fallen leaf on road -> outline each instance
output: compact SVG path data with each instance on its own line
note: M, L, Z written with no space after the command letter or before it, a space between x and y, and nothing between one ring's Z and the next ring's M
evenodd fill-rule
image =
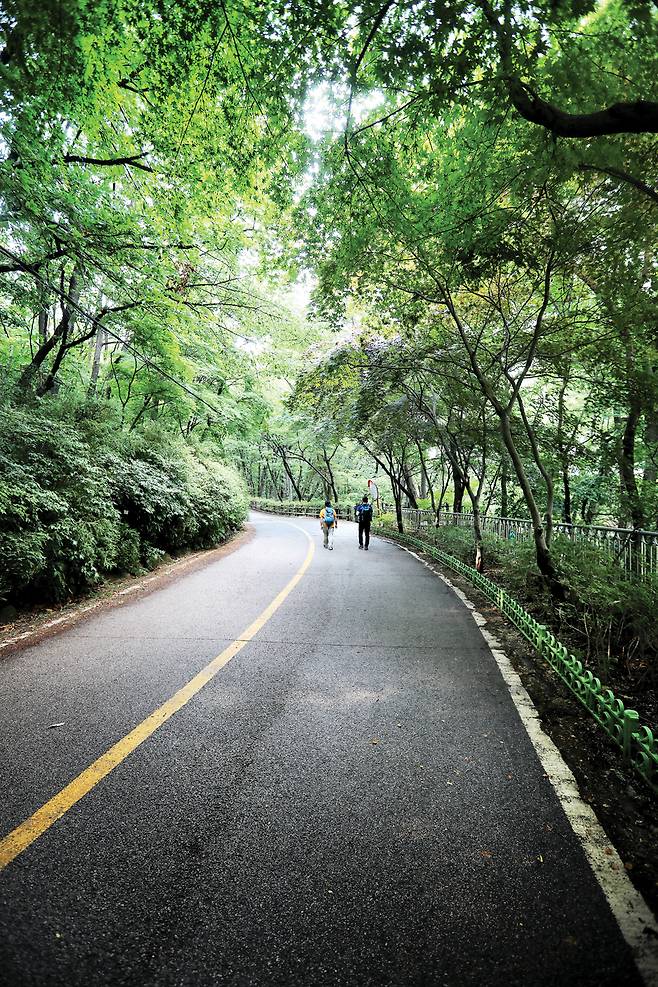
M490 851L484 850L480 852L480 855L485 858L492 858L492 854Z
M606 847L604 850L605 854L611 856L614 854L614 850L610 847Z

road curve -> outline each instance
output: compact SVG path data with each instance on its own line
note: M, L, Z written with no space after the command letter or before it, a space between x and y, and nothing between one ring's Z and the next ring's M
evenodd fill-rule
M145 719L244 633L301 569L312 537L317 547L310 565L261 628L207 684L0 873L0 985L198 987L214 985L524 985L640 985L632 958L519 718L493 657L471 616L449 588L411 556L375 537L367 554L358 550L354 525L340 525L333 553L323 550L317 521L253 515L257 536L226 557L143 599L92 616L74 628L0 661L2 769L0 835L12 831Z

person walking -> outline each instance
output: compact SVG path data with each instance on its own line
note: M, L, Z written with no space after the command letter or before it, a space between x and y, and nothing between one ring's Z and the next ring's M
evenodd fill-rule
M334 533L337 528L337 513L330 501L327 500L319 515L321 528L323 535L323 548L333 550Z
M373 506L369 503L369 499L367 495L362 498L362 502L355 508L356 519L358 523L359 548L368 551L369 547L370 533L370 529L373 516ZM365 546L364 543L364 536L365 538Z

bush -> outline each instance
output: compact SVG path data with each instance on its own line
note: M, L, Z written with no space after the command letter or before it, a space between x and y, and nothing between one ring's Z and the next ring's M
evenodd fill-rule
M240 527L246 512L246 492L240 479L229 466L195 453L181 441L163 440L157 450L147 447L145 440L98 426L91 428L47 416L39 409L5 411L0 426L0 557L4 560L0 574L0 597L15 605L60 601L93 588L107 575L119 572L138 573L142 567L153 568L166 552L213 546Z
M141 569L140 548L140 538L138 532L124 523L121 523L117 548L116 567L118 571L125 572L134 575L138 575Z
M5 414L0 432L0 556L4 560L0 578L0 594L14 603L43 599L49 602L91 588L100 581L102 572L113 570L116 560L120 526L119 514L107 495L107 481L84 445L68 426L21 412Z
M642 581L628 576L613 558L594 544L586 542L573 542L568 538L558 535L553 539L552 552L568 587L568 599L558 605L552 601L536 565L534 543L529 540L509 546L503 560L501 580L505 586L522 604L551 625L557 635L569 640L572 650L591 664L599 675L607 680L616 665L622 674L634 674L654 667L658 650L658 623L655 605L658 588L655 582Z

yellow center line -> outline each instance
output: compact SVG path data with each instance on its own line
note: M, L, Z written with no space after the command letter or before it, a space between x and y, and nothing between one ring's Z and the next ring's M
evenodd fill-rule
M0 871L9 864L118 766L138 747L193 698L262 628L279 608L301 579L310 565L316 548L307 532L300 528L309 540L309 547L303 564L292 579L245 631L169 699L83 771L64 788L0 841Z

